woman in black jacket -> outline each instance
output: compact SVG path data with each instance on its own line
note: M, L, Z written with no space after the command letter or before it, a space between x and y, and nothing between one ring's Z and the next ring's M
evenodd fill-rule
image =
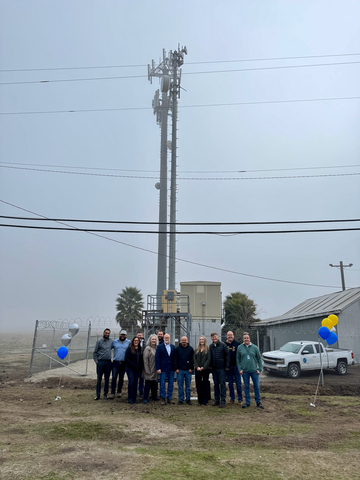
M142 350L140 346L140 342L138 338L134 337L126 351L125 355L126 367L126 371L128 378L128 402L132 404L136 403L136 399L138 387L138 382L143 370L143 355Z
M206 406L210 398L210 386L209 377L211 358L211 354L205 337L201 336L199 339L199 343L195 349L194 357L195 377L196 386L198 397L198 404L201 406Z

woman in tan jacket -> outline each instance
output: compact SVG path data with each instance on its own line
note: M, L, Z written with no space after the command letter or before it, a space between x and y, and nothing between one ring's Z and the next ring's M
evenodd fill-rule
M158 400L157 395L157 373L155 363L155 354L158 343L157 335L153 334L148 338L147 345L143 353L143 360L144 364L143 375L145 381L144 396L143 402L144 404L148 403L150 390L151 390L151 398L153 401Z

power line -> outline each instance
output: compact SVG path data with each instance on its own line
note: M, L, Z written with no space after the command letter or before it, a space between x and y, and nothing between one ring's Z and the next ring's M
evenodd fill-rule
M354 173L321 174L315 175L302 175L284 176L262 177L177 177L177 180L206 181L223 181L246 180L269 180L288 179L311 178L330 177L353 176L360 175L359 171ZM119 178L146 179L158 180L160 176L146 176L128 175L106 174L83 172L78 172L55 170L31 168L27 167L19 167L4 165L0 165L0 168L6 168L16 170L34 171L38 172L53 173L73 175L92 176L98 177Z
M213 70L209 71L187 72L183 72L182 75L195 75L206 74L229 73L253 71L274 70L282 69L305 68L312 67L333 66L346 65L359 64L359 61L337 62L317 64L295 65L276 66L268 67L258 67L242 69ZM87 78L65 79L45 80L27 81L5 82L1 82L0 85L4 86L7 85L35 84L52 83L77 82L84 81L96 81L128 79L141 78L148 78L147 74L143 75L114 76L110 77L93 77Z
M306 224L329 223L360 222L360 219L346 219L312 220L278 221L269 221L247 222L180 222L172 223L168 222L146 221L130 221L108 220L71 219L51 218L48 217L39 219L39 218L0 215L0 218L16 220L43 221L63 222L88 223L124 224L143 225L184 225L188 226L213 225L220 226L228 225L226 226L235 225L269 225L292 224Z
M96 109L66 110L44 111L22 112L0 112L0 115L20 115L47 114L70 113L79 113L98 112L121 111L147 110L152 110L152 107L123 107L121 108L112 108Z
M259 172L284 171L307 170L323 169L340 168L348 168L359 167L360 164L354 164L352 165L342 165L310 167L296 167L284 168L266 169L244 170L210 170L186 171L178 170L179 173L218 173L248 173ZM63 168L83 169L88 170L113 171L133 172L152 173L157 173L160 171L158 170L130 169L112 168L97 167L75 166L64 165L42 164L34 164L15 162L8 162L0 161L0 165L2 164L11 165L34 166L42 167Z
M131 79L138 78L147 78L147 75L130 75L126 76L106 77L81 78L73 79L67 79L45 80L28 81L8 82L1 82L0 85L4 86L7 85L11 85L32 84L59 83L70 82L91 81L102 80L100 81L109 80Z
M272 104L281 104L292 103L311 102L328 101L351 100L355 100L360 99L360 96L352 96L350 97L330 97L326 98L304 99L282 100L265 101L243 102L226 103L208 104L184 105L180 106L179 109L188 108L216 107L231 106L251 105ZM126 111L145 110L152 110L152 107L124 107L120 108L113 108L91 109L79 109L65 110L43 111L17 112L0 112L1 116L17 115L51 114L68 113L83 113Z
M360 53L343 53L341 54L310 55L304 56L276 57L260 58L229 60L199 61L191 62L187 62L188 65L206 64L229 63L251 62L258 61L264 61L287 60L299 59L322 58L337 57L352 56L356 56L360 55ZM124 65L116 65L94 66L63 67L41 68L13 69L1 69L0 72L18 72L41 71L49 71L72 70L99 69L124 68L142 68L147 67L147 64L126 64Z
M29 225L0 224L0 227L20 228L44 230L70 231L89 232L114 233L146 234L163 234L167 235L169 233L179 235L237 235L260 234L277 234L300 233L315 233L336 232L355 231L359 231L360 227L351 228L315 229L293 230L261 231L191 231L161 232L150 230L122 230L100 229L89 229L74 227L48 227Z
M336 54L301 56L279 57L257 58L250 59L230 60L205 61L191 62L185 62L188 64L203 64L224 63L235 63L242 62L265 61L289 60L299 59L320 58L338 57L349 56L356 56L360 55L360 53L352 53L348 54Z
M188 260L178 258L178 261L189 264L227 273L231 273L237 275L253 278L281 283L293 284L307 286L314 286L324 288L330 288L337 289L337 286L333 286L292 281L277 279L239 272L226 269ZM93 232L84 232L89 234L103 239L139 250L153 254L158 255L158 252L152 251L152 250L137 246L101 235ZM15 205L0 199L0 202L34 215L36 215L42 218L48 218L44 216L24 208ZM169 259L169 254L165 256ZM69 226L71 225L63 224Z

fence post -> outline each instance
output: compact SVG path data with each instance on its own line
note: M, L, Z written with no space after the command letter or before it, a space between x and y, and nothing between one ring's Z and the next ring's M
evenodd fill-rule
M52 324L53 331L52 344L51 343L50 353L50 357L53 357L52 356L54 348L54 342L55 332L55 328ZM51 358L50 359L50 363L49 367L51 368L49 368L51 371L52 363L52 358Z
M86 357L86 369L85 373L87 376L88 370L88 366L89 348L90 339L91 327L91 321L89 321L88 332L87 342Z
M38 320L36 320L34 333L32 351L30 363L29 374L29 378L32 374L32 370L34 355L36 343L37 334L38 324Z

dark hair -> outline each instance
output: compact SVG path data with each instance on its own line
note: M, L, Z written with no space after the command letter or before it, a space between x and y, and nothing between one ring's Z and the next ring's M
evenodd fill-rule
M138 340L139 344L138 343L138 347L141 351L140 342L137 336L134 336L129 346L131 350L132 353L135 353L135 346L134 341L137 340Z
M216 335L217 336L219 335L215 332L213 332L213 334L212 332L210 336L212 337Z
M105 331L109 331L111 334L111 332L110 328L105 328L103 333L105 333Z

